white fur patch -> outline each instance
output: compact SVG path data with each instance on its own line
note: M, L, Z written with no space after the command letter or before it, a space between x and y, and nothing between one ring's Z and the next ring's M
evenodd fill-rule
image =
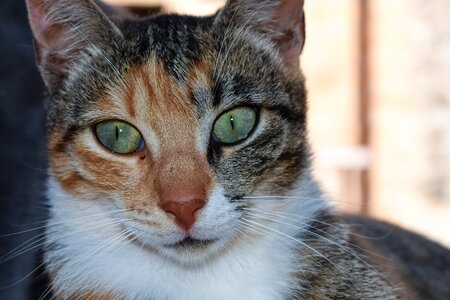
M46 252L46 260L49 270L54 272L54 286L66 295L75 294L79 295L84 292L112 293L126 299L179 299L188 300L208 299L263 300L286 299L294 286L294 273L299 271L299 261L294 257L298 251L291 243L283 243L277 235L269 234L245 236L227 245L222 246L226 248L213 258L195 266L189 266L176 263L159 252L144 248L127 240L126 235L119 235L122 229L120 213L113 213L118 210L113 201L109 200L95 201L85 201L73 198L66 194L55 181L51 179L49 191L51 206L51 216L48 233L48 243L56 242L58 246ZM198 217L198 221L193 228L193 236L200 238L226 237L228 233L234 231L230 221L234 218L230 203L225 200L218 187L211 196L207 205ZM311 217L323 206L323 201L314 200L315 205L308 201L290 201L286 207L290 213L297 212L301 221ZM299 231L277 223L270 227L291 236ZM270 206L268 201L259 201L255 208L268 210Z

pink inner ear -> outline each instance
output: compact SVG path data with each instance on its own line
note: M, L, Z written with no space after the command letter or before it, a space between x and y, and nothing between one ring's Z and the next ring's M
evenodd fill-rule
M303 8L303 1L295 0L283 0L276 10L275 17L271 22L274 27L275 31L279 31L281 35L275 39L286 65L298 65L299 57L302 51L305 37L305 28Z
M289 29L294 24L299 24L301 19L303 19L303 1L295 0L286 0L282 2L277 10L276 17L279 28L285 29Z
M44 35L43 33L48 26L48 23L45 17L45 10L42 3L40 1L32 0L27 0L27 4L28 8L30 23L32 30L37 41L41 44L47 44L43 41Z
M36 41L43 47L48 48L46 49L53 48L53 49L57 48L58 40L61 35L61 25L55 24L51 24L47 18L48 12L45 6L42 1L36 0L27 0L30 21L32 30L34 34Z
M48 30L50 26L50 25L45 16L41 16L37 22L37 27L36 25L35 32L36 38L40 44L46 47L47 49L50 45L50 41L48 39Z

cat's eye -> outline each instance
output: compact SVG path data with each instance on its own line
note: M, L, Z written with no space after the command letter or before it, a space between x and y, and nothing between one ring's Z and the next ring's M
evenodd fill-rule
M253 108L245 106L241 106L227 111L218 117L214 124L213 128L213 132L214 136L220 143L227 144L235 144L244 140L250 135L256 123L257 115L256 110Z
M98 123L95 127L95 133L99 141L104 147L108 149L114 153L125 154L136 152L142 150L144 146L144 142L142 136L136 128L129 124L125 122L116 120L110 120Z

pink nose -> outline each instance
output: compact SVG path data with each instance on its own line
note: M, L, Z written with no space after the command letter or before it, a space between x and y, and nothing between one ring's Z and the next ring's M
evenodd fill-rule
M193 197L180 196L176 197L172 197L169 201L162 201L159 206L166 212L175 216L175 220L178 225L182 228L187 231L191 229L196 220L195 213L202 208L205 204L205 199L202 197Z

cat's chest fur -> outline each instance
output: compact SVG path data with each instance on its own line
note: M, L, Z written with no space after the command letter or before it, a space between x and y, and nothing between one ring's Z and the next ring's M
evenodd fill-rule
M247 252L243 249L236 251L207 266L197 270L189 270L167 264L160 258L150 255L144 250L139 253L139 248L127 246L115 252L111 255L106 253L92 255L88 271L80 275L80 285L72 287L82 291L88 282L92 286L99 286L97 290L119 295L127 295L124 299L248 299L285 299L289 288L285 284L290 281L287 272L289 268L287 259L277 259L270 255L268 249L259 249L260 253ZM79 255L72 256L71 260L82 260L86 256L81 251ZM128 258L125 263L124 258Z
M80 211L80 203L75 202L69 197L58 196L56 201L52 201L58 208L49 223L62 224L51 228L48 233L48 240L57 240L56 244L50 245L46 255L46 262L57 270L52 280L67 294L78 295L91 292L94 287L97 293L117 296L118 299L237 299L249 299L267 300L286 299L295 290L299 288L294 275L298 268L298 261L293 250L284 243L269 235L252 243L241 243L201 266L189 267L174 264L160 255L131 242L124 242L124 237L112 238L111 233L117 229L112 225L107 229L101 225L110 222L94 207L89 207L89 203L81 204L82 210L89 209L93 215L99 215L93 220L84 219L80 222L83 216L73 216L75 206Z

